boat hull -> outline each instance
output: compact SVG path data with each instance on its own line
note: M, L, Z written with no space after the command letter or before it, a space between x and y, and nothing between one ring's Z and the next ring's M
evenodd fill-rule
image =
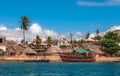
M65 58L61 58L62 60L62 62L96 62L95 58L89 59L75 59Z
M24 62L49 62L49 60L45 60L41 59L42 60L24 60Z
M91 56L88 56L82 55L78 53L60 53L59 55L61 58L62 62L96 62L96 61L95 57Z

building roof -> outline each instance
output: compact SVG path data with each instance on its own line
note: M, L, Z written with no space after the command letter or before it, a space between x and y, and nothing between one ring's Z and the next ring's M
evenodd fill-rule
M92 42L97 41L99 40L95 40L90 38L88 39L86 39L84 40L89 42L90 40Z
M11 40L6 40L6 41L8 45L12 45L17 44L15 41Z
M7 48L6 52L10 52L11 53L16 52L14 48L11 46L7 46Z
M104 52L100 50L100 46L96 44L95 45L92 41L92 43L83 43L81 47L81 49L89 49L95 53L101 54L105 53Z
M45 51L48 53L58 53L59 49L56 47L52 45L52 46Z
M27 46L25 45L15 43L17 42L11 41L7 41L7 44L6 48L7 48L6 52L10 52L11 53L15 52L20 53L22 52L27 53L33 53L31 54L35 53L34 54L38 53L34 51L34 50Z
M6 36L0 36L0 38L6 38Z
M26 48L20 46L20 45L15 44L11 46L15 49L16 52L24 52L22 51Z
M37 54L37 52L36 52L32 49L29 47L27 47L22 51L26 53Z
M81 49L83 50L75 50L75 52L80 53L89 53L91 51L87 50Z

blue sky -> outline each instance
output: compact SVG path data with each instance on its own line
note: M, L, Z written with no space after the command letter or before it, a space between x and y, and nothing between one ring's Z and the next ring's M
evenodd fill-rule
M120 24L120 0L0 0L0 24L4 24L7 28L12 29L19 27L20 27L19 23L21 16L28 16L31 22L31 24L34 23L38 23L41 27L45 29L49 29L53 30L57 32L73 32L77 31L84 32L88 32L92 33L97 29L98 29L103 32L111 28L112 26Z

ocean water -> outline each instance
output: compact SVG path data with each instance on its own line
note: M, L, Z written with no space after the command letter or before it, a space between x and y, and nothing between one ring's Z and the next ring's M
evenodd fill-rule
M120 63L22 63L22 62L20 63L16 62L18 63L13 62L15 63L0 63L0 76L120 76Z

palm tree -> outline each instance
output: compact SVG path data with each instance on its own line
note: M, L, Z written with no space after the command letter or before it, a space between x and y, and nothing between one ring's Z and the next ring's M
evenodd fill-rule
M53 41L51 37L49 35L46 40L47 46L48 47L50 47L52 45Z
M99 35L100 31L97 29L96 31L96 35Z
M21 22L21 30L23 30L23 38L25 44L25 31L27 31L29 26L29 22L30 22L28 17L27 16L23 16L21 19L20 24Z
M78 41L78 46L81 47L84 42L85 44L85 40L83 39L79 40Z
M75 40L73 42L73 47L77 47L78 46L78 42L79 41Z
M36 35L36 43L37 45L41 45L42 39L38 36L40 35Z
M40 47L42 40L39 36L40 35L36 35L36 41L35 39L36 44L36 48L40 48Z
M91 34L87 33L86 38L87 39L91 36L89 35Z
M102 37L99 35L100 31L98 30L96 30L96 37L95 35L94 40L101 40Z

